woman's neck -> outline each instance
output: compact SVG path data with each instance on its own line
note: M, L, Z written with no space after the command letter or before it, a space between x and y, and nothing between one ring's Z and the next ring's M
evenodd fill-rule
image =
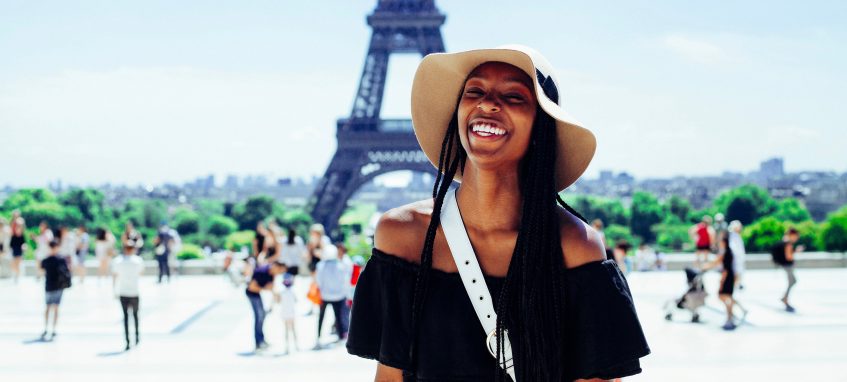
M495 171L476 168L468 162L457 197L465 225L471 228L483 230L517 230L520 224L521 208L521 198L518 173L514 170L504 171Z

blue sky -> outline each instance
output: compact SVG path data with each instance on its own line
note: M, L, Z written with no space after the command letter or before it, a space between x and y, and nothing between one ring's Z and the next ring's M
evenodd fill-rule
M182 181L206 174L266 174L272 176L309 176L322 174L335 148L335 119L349 115L370 33L363 17L375 7L375 0L209 2L205 1L0 1L0 136L4 148L0 185L41 186L57 178L80 185ZM843 112L847 82L847 1L717 1L711 2L639 1L588 2L564 1L524 2L453 0L435 2L448 17L442 31L448 52L520 42L542 51L558 70L566 108L598 135L598 152L586 176L595 176L599 170L627 171L638 177L717 174L725 170L750 171L769 156L785 156L788 171L811 169L847 171L847 118ZM383 117L407 117L410 83L418 57L404 54L391 59Z

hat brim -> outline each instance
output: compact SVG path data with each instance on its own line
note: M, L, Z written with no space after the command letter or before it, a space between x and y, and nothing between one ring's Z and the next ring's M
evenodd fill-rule
M459 97L467 77L473 69L486 62L502 62L510 64L526 72L533 81L538 102L541 108L556 121L558 144L555 171L555 181L557 190L563 190L574 183L585 171L592 159L596 150L596 140L592 132L585 128L558 105L545 96L535 74L536 67L528 54L518 50L504 48L474 50L455 53L440 53L427 55L418 66L412 86L411 109L414 130L420 146L431 163L437 167L443 140L449 123L456 109ZM461 182L461 173L457 172L455 179Z

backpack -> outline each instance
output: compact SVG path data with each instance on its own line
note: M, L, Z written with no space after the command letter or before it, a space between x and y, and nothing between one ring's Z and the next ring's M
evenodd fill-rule
M782 265L788 265L788 262L786 258L786 253L785 248L787 242L781 241L776 244L772 246L771 251L772 259L775 264Z
M58 273L57 282L59 289L66 289L71 287L72 281L72 276L70 270L65 261L62 261L60 266L58 268Z

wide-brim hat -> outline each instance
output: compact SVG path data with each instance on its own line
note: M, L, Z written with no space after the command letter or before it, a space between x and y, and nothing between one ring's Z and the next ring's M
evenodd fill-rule
M558 143L555 170L555 183L558 190L563 190L575 182L586 170L596 150L596 140L593 134L562 108L559 83L551 64L539 53L533 49L522 45L507 45L496 48L473 50L455 53L439 53L427 55L418 66L412 86L411 113L415 134L422 149L432 164L437 167L443 140L449 123L456 110L459 98L468 75L478 66L487 62L501 62L510 64L526 72L533 81L536 96L539 106L556 121ZM460 182L462 175L459 170L454 178Z

